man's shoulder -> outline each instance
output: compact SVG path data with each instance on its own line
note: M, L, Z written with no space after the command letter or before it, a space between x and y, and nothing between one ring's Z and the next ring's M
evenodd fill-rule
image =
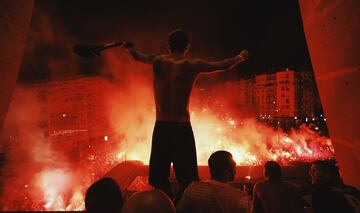
M206 62L207 61L199 58L186 58L186 62L190 64L190 65L194 65L201 64Z
M173 60L175 59L171 56L173 55L165 54L161 54L163 55L158 55L154 56L153 61L155 63L177 63L186 64L190 65L196 62L196 60L190 58L186 58L179 60Z
M254 187L258 187L256 188L262 187L268 184L269 183L265 180L259 180L261 181L257 181L254 185Z
M189 184L187 188L185 190L184 194L186 197L196 199L200 197L204 198L205 197L212 197L213 191L212 187L209 184L209 183L202 181L193 181L193 182Z
M210 187L214 188L219 191L225 191L229 193L235 194L241 196L246 195L246 192L242 191L239 189L233 186L228 183L224 183L216 181L215 181L212 180L207 183L210 184Z
M200 189L211 190L215 188L218 189L229 189L238 190L238 189L226 183L218 182L220 181L209 180L205 180L203 181L194 181L187 187L190 189Z
M154 55L153 58L154 63L155 62L164 61L169 59L169 55L165 54L161 54L159 55Z
M208 183L205 181L194 181L190 183L186 189L186 190L191 191L195 191L207 189L209 187L209 183Z

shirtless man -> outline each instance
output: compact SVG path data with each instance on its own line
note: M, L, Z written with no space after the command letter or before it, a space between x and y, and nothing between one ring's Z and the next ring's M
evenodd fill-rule
M193 59L185 58L190 46L187 34L182 30L178 29L170 33L168 41L169 55L150 55L144 54L135 49L131 43L125 41L124 46L127 47L134 59L153 66L154 77L153 84L155 96L156 112L156 121L153 133L151 153L149 168L149 184L164 191L172 198L169 180L171 162L173 165L174 171L180 187L180 196L187 185L194 180L198 180L197 161L194 136L190 122L189 107L189 100L193 85L199 73L204 72L209 72L230 70L234 70L235 66L248 58L248 54L245 50L233 58L226 59L221 61L211 62L199 59ZM176 200L180 199L177 196Z

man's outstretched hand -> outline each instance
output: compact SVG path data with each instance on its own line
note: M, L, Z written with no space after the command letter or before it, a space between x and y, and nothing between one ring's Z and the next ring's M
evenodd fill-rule
M242 50L238 56L241 60L247 60L249 58L249 54L247 50Z

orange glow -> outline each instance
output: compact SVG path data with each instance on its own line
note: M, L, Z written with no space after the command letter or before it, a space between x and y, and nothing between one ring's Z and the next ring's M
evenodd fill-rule
M207 110L208 111L192 112L192 124L196 141L198 161L198 165L207 165L207 160L211 153L217 150L226 150L232 153L234 158L238 165L259 165L268 160L276 160L285 163L292 161L305 161L309 162L317 159L333 157L333 150L330 139L319 135L305 126L301 126L299 130L287 134L282 131L276 131L258 122L254 119L245 119L241 121L242 125L237 126L237 121L218 117ZM151 133L153 125L151 118L144 129L148 131L148 134L137 138L143 139L137 143L126 143L120 147L117 155L117 159L124 159L125 155L127 160L139 160L147 164L150 152Z
M45 135L46 130L38 124L47 119L47 113L43 113L40 109L49 106L40 101L35 94L27 95L28 91L21 91L14 95L8 118L8 128L16 130L18 137L17 145L9 155L11 157L6 168L15 178L4 181L6 197L1 197L0 202L5 203L4 210L84 210L84 194L91 183L100 178L118 163L128 160L139 160L147 164L149 159L152 133L155 121L154 103L151 82L151 68L143 65L134 64L128 53L121 53L104 55L111 70L117 70L114 77L114 81L99 80L98 85L106 85L106 89L98 89L95 83L91 88L95 91L93 95L101 93L101 97L93 99L105 104L94 113L103 113L105 117L97 117L91 124L105 124L110 127L104 132L100 132L97 127L92 129L87 126L78 126L80 120L76 120L71 128L57 128L50 132L49 136ZM277 131L256 120L254 114L248 113L234 107L237 100L233 100L226 88L218 88L218 95L208 92L195 85L191 99L190 108L191 120L196 142L198 165L207 165L207 160L211 153L218 150L226 150L231 152L238 165L260 165L268 160L277 160L283 165L291 161L311 161L335 156L330 139L321 136L304 125L297 130L286 133L281 130ZM62 116L66 103L57 103L60 107L53 111L59 110L56 117L61 118L61 122L75 118L71 113L81 115L82 111L67 112L66 117ZM75 156L81 159L71 159L68 152L64 152L65 145L72 146L78 145L79 155ZM80 100L71 104L80 108L86 104ZM79 137L82 135L94 137L90 145L87 137ZM68 107L69 111L76 107ZM74 94L71 89L69 94ZM205 99L211 96L210 100Z

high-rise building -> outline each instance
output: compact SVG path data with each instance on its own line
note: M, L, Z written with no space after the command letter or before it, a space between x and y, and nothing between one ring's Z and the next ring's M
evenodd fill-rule
M318 98L315 83L310 72L304 71L296 72L292 70L286 69L274 73L257 75L255 78L255 94L257 114L258 114L260 119L272 120L275 119L293 119L295 120L301 117L313 117L314 115L316 104Z
M298 102L298 116L301 117L314 117L316 113L316 109L321 107L320 99L317 90L313 74L311 72L307 71L301 71L296 73L297 75L297 91L296 98Z
M112 140L110 127L105 105L106 104L105 97L106 86L105 79L98 77L82 77L76 79L43 83L33 85L27 88L33 90L37 93L40 100L45 106L45 112L48 119L43 122L42 126L51 142L53 147L57 150L63 150L67 157L82 159L91 158L91 150L100 148L98 145Z
M312 73L308 71L296 71L288 69L284 69L276 72L257 75L254 78L215 84L210 86L210 88L204 89L202 91L204 98L207 102L200 103L205 106L217 103L220 105L224 102L224 98L227 98L226 102L236 106L241 110L252 111L252 115L256 115L260 120L271 121L277 121L288 122L288 126L297 123L301 123L301 119L305 120L305 117L309 119L315 117L315 111L320 105L320 101L317 94L316 85Z
M256 106L255 108L259 117L266 119L272 119L277 116L279 115L277 111L278 107L277 106L277 96L276 83L277 83L275 74L263 74L261 75L257 75L255 78L255 87L254 85L255 93L255 100Z

